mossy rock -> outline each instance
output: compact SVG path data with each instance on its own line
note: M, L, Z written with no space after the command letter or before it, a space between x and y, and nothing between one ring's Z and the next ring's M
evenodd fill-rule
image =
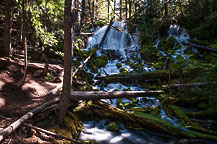
M123 67L122 66L122 64L120 63L118 63L116 64L117 68Z
M117 131L115 132L119 131L119 129L118 125L114 122L110 122L108 126L108 130L111 131Z
M129 109L136 106L137 105L135 105L131 103L125 103L124 106L126 109Z
M119 109L123 109L123 106L122 99L118 99L117 102L117 106Z
M119 70L120 74L127 74L128 72L129 71L125 68L122 68Z

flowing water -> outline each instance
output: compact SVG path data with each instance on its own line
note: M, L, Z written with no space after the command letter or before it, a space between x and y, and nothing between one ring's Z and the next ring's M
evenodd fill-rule
M129 34L125 23L121 22L114 22L113 26L107 35L105 40L102 46L96 52L97 56L101 56L102 54L106 54L109 58L107 65L98 69L98 71L102 76L115 74L119 74L119 70L124 67L129 72L134 70L125 62L130 61L136 63L135 58L140 59L140 55L139 51L141 46L139 44L137 35L132 36ZM92 140L98 143L135 143L139 144L150 143L164 143L173 142L170 140L164 136L157 134L151 135L144 132L131 131L127 129L120 123L118 122L119 132L114 132L106 130L110 121L111 120L102 120L98 121L90 121L84 122L84 126L80 136L80 140ZM142 108L150 106L153 107L161 106L160 114L162 119L167 121L178 127L177 120L176 118L170 119L166 114L162 108L160 101L156 98L152 97L148 97L144 98L139 97L135 99L139 102L134 106ZM97 89L101 91L113 91L119 89L121 92L125 89L129 89L133 91L143 91L146 89L138 85L133 85L127 86L120 83L110 83L106 85L97 85L92 88ZM191 38L189 36L184 29L176 25L172 25L168 31L169 35L174 37L176 42L179 43L183 41L186 41ZM107 26L98 29L93 36L89 38L87 47L85 50L87 51L99 45L106 30ZM109 100L105 99L104 101L114 106L117 106L117 99ZM152 71L156 70L152 67L149 67L143 63L143 71ZM181 49L177 50L177 54L179 54L185 57L184 52L186 48L184 45ZM132 101L126 99L122 99L123 105ZM121 63L122 66L120 68L116 67L117 63ZM159 41L157 41L155 46L158 46ZM165 54L161 51L162 55ZM179 127L183 130L184 128Z

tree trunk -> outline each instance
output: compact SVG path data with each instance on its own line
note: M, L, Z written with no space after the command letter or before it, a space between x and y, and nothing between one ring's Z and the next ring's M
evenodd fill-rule
M114 0L114 17L116 14L116 0Z
M95 16L94 17L96 22L98 19L99 12L98 5L98 0L95 0Z
M128 12L128 5L127 7L128 3L127 0L125 0L125 17L127 20L128 14L127 15Z
M107 0L107 9L108 21L110 18L110 0Z
M212 0L212 12L213 12L217 11L217 0Z
M133 1L129 0L129 17L131 17L132 11L132 2Z
M165 16L168 16L168 1L166 0L164 0L164 6Z
M73 12L72 13L73 5L72 0L65 0L64 20L64 70L63 89L62 94L58 108L59 106L59 116L58 121L59 125L62 125L63 123L64 117L68 108L67 106L69 102L69 96L71 95L72 77L72 63L73 47L72 43L74 39L74 30L72 27L73 21L72 23L73 15L72 16Z
M86 15L85 17L86 13L85 15L86 9L86 4L85 0L82 0L82 10L80 18L80 26L78 31L79 31L80 34L81 30L81 29L84 23L85 23L85 19Z
M23 77L18 86L20 88L24 85L27 73L28 63L27 49L26 34L26 21L25 23L26 19L26 15L25 4L25 0L22 0L22 11L23 15L22 26L22 46L24 50L24 72Z
M122 0L120 0L120 19L122 19Z
M11 0L6 0L5 3L6 1L5 6L5 17L4 32L4 46L2 47L2 51L0 52L0 56L11 56L11 39L12 23L12 12L11 7L12 9L12 4Z

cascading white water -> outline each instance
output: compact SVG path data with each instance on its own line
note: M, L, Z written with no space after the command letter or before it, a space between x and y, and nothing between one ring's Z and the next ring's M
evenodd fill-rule
M139 52L140 46L138 42L138 37L135 36L134 38L129 34L125 24L122 22L114 22L112 26L117 28L111 28L101 48L97 50L96 55L101 56L102 54L106 54L111 55L115 57L113 60L109 60L106 66L98 69L101 75L119 74L119 69L124 67L129 72L133 70L130 66L126 64L126 59L133 62L137 62L130 58L136 57L140 59L140 54ZM153 141L153 139L148 139L145 133L140 133L133 131L129 131L119 124L120 129L118 133L112 132L107 130L106 120L97 121L85 122L83 130L81 134L80 139L85 140L93 140L99 143L148 143L152 142L161 143L160 141ZM138 97L136 99L138 103L134 104L137 107L143 108L146 107L156 107L160 106L161 110L160 109L160 114L162 119L169 122L178 127L176 119L172 119L168 117L162 108L160 101L156 98L151 97L143 98ZM104 86L96 86L92 88L105 91L113 91L118 89L121 91L128 89L138 91L142 91L146 89L136 85L126 86L120 83L111 83ZM190 38L186 31L178 26L173 24L168 31L169 35L174 37L177 43L188 40ZM84 50L89 50L99 45L105 33L107 26L98 29L93 36L89 38L87 48ZM106 102L114 106L119 105L116 99L112 100L103 100ZM155 68L149 68L144 63L143 67L143 71L153 71ZM122 98L122 102L123 106L124 104L132 102L131 100ZM118 63L121 63L121 67L119 68L117 66ZM158 47L159 40L156 45ZM117 31L118 28L121 31Z
M132 56L132 51L137 51L138 51L139 47L139 45L135 44L134 40L130 34L129 34L125 23L117 21L113 23L111 28L108 33L105 39L101 48L100 49L101 51L105 51L112 50L119 54L119 58L126 60ZM94 47L99 45L105 33L108 26L103 26L103 27L98 29L93 36L88 39L88 44L86 50L89 50L93 48ZM139 56L139 53L137 52L137 56Z

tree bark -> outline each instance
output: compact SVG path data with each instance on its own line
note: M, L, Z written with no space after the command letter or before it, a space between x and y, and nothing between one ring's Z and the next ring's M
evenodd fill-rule
M156 96L157 95L162 94L165 92L161 90L156 90L158 91L121 91L107 92L91 91L73 91L70 97L70 100L91 100L108 99L112 99L127 98L144 97Z
M120 19L122 19L122 0L120 0Z
M125 19L129 18L128 17L128 5L127 7L128 3L128 0L125 0Z
M108 21L110 18L110 0L107 0L107 11Z
M72 63L73 47L72 43L74 39L74 30L72 27L73 21L72 23L73 16L72 18L73 11L72 13L73 7L73 5L72 0L65 0L65 4L64 19L64 70L63 89L62 94L58 108L59 106L59 116L58 121L59 125L62 125L63 123L64 117L68 108L67 106L69 102L69 96L71 95L72 77Z
M12 2L13 1L9 0L4 1L6 2L5 5L5 18L4 33L4 46L2 48L2 52L1 50L0 56L11 56L11 50L12 52L11 44L11 40L12 24L12 9L11 11L12 6Z
M129 0L129 17L131 17L132 11L132 2L133 1Z
M24 50L24 72L23 77L18 86L20 88L24 85L27 74L28 62L27 49L26 34L26 21L25 23L26 19L26 15L25 4L25 0L22 0L22 11L23 15L22 26L22 46Z
M215 13L213 12L217 11L217 0L212 0L212 12Z
M164 12L165 16L168 16L168 0L164 0L164 8L165 14Z
M0 142L13 132L21 125L27 120L29 119L42 110L47 107L57 102L58 100L59 102L59 98L56 98L52 100L37 107L30 111L24 115L19 119L6 128L0 132Z
M95 16L94 17L96 22L98 19L99 11L98 4L98 0L95 0Z

